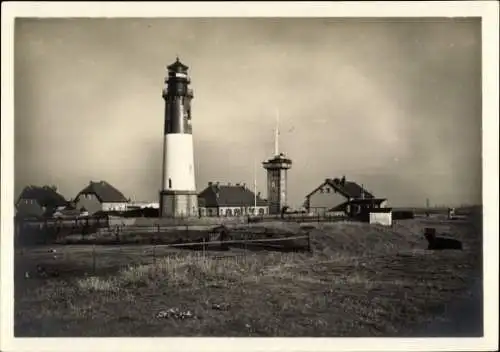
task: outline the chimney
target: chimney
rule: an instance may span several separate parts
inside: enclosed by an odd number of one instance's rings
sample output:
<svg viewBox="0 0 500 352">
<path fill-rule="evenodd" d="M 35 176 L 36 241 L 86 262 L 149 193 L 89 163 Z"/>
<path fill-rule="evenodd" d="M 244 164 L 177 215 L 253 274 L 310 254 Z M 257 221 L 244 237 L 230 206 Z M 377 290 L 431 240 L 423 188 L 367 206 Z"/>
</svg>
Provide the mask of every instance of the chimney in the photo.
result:
<svg viewBox="0 0 500 352">
<path fill-rule="evenodd" d="M 344 175 L 341 180 L 341 184 L 344 185 L 346 180 L 346 178 Z"/>
<path fill-rule="evenodd" d="M 208 183 L 208 186 L 212 186 L 213 184 L 210 180 Z"/>
</svg>

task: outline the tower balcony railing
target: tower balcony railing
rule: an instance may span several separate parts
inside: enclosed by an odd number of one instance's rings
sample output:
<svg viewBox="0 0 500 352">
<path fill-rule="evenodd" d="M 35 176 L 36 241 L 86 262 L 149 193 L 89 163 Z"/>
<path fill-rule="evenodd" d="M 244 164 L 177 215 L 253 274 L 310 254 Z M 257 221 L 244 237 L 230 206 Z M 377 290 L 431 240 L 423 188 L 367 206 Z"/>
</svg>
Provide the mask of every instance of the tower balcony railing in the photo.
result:
<svg viewBox="0 0 500 352">
<path fill-rule="evenodd" d="M 188 89 L 186 93 L 186 96 L 193 98 L 194 96 L 193 91 L 192 89 Z M 169 92 L 168 88 L 166 87 L 162 89 L 162 96 L 167 96 Z M 179 94 L 180 93 L 176 94 L 179 95 Z M 180 95 L 182 95 L 181 93 Z"/>
</svg>

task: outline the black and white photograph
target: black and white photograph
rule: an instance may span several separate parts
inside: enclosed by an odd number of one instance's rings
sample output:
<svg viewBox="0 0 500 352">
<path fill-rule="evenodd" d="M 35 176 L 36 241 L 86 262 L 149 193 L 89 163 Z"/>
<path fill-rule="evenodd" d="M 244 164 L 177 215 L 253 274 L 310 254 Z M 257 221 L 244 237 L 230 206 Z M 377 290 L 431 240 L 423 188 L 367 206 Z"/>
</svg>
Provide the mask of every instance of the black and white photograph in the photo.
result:
<svg viewBox="0 0 500 352">
<path fill-rule="evenodd" d="M 66 2 L 56 15 L 56 2 L 2 7 L 2 336 L 10 335 L 4 351 L 14 351 L 14 341 L 31 341 L 31 348 L 41 348 L 45 338 L 186 338 L 187 343 L 174 345 L 181 350 L 279 350 L 334 350 L 341 347 L 337 338 L 381 338 L 362 347 L 368 350 L 393 348 L 382 341 L 449 339 L 455 346 L 477 350 L 498 349 L 498 31 L 498 2 L 491 1 L 432 2 L 419 16 L 425 2 L 381 3 L 378 14 L 374 2 L 251 3 L 233 2 L 191 3 L 178 3 L 148 4 L 117 2 L 102 7 Z M 84 349 L 85 345 L 61 340 L 58 350 Z M 206 341 L 196 346 L 188 344 L 208 337 L 219 338 L 234 347 Z M 276 346 L 261 339 L 259 345 L 240 338 L 281 338 Z M 126 341 L 119 342 L 120 348 L 140 348 Z M 152 341 L 147 350 L 161 347 Z"/>
</svg>

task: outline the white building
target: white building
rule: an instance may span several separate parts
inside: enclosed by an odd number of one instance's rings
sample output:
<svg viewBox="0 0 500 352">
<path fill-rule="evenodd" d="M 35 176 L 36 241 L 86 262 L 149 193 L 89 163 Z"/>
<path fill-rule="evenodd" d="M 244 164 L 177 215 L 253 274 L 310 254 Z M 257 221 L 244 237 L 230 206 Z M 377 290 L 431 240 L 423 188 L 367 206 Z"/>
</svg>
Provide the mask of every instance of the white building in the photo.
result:
<svg viewBox="0 0 500 352">
<path fill-rule="evenodd" d="M 143 209 L 148 208 L 159 209 L 159 202 L 136 201 L 135 201 L 131 201 L 131 202 L 127 204 L 127 210 Z"/>
<path fill-rule="evenodd" d="M 269 214 L 269 208 L 266 200 L 262 199 L 259 194 L 255 195 L 255 193 L 248 189 L 245 184 L 225 185 L 209 182 L 208 186 L 198 195 L 198 200 L 200 216 L 210 216 L 229 217 L 251 215 L 264 215 Z"/>
</svg>

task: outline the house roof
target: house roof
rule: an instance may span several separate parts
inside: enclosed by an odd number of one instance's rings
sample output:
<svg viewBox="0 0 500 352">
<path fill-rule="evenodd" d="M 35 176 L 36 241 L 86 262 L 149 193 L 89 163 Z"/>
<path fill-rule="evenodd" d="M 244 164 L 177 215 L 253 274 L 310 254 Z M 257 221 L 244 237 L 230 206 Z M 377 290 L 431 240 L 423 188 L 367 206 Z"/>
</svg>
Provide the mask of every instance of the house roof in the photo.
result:
<svg viewBox="0 0 500 352">
<path fill-rule="evenodd" d="M 91 181 L 87 187 L 86 187 L 78 193 L 77 198 L 81 194 L 94 194 L 98 199 L 101 203 L 106 202 L 128 202 L 128 199 L 121 192 L 106 181 L 101 181 L 95 182 Z"/>
<path fill-rule="evenodd" d="M 329 184 L 333 187 L 344 192 L 347 195 L 352 198 L 374 198 L 374 196 L 363 187 L 356 183 L 357 182 L 347 181 L 343 184 L 336 182 L 333 180 L 329 180 Z"/>
<path fill-rule="evenodd" d="M 41 206 L 44 206 L 48 208 L 55 208 L 59 206 L 63 206 L 67 204 L 67 200 L 60 194 L 54 189 L 48 186 L 42 186 L 44 187 L 36 186 L 28 186 L 23 189 L 18 199 L 18 200 L 25 199 L 33 200 Z"/>
<path fill-rule="evenodd" d="M 374 198 L 374 196 L 363 187 L 357 183 L 352 181 L 347 181 L 343 178 L 342 180 L 337 178 L 333 179 L 327 179 L 319 186 L 307 195 L 306 198 L 317 192 L 318 190 L 326 185 L 329 185 L 347 198 Z"/>
<path fill-rule="evenodd" d="M 210 184 L 203 191 L 198 194 L 199 206 L 211 207 L 238 206 L 253 206 L 255 203 L 255 193 L 250 190 L 244 185 L 226 185 Z M 257 206 L 267 206 L 267 201 L 263 199 L 257 194 Z"/>
</svg>

